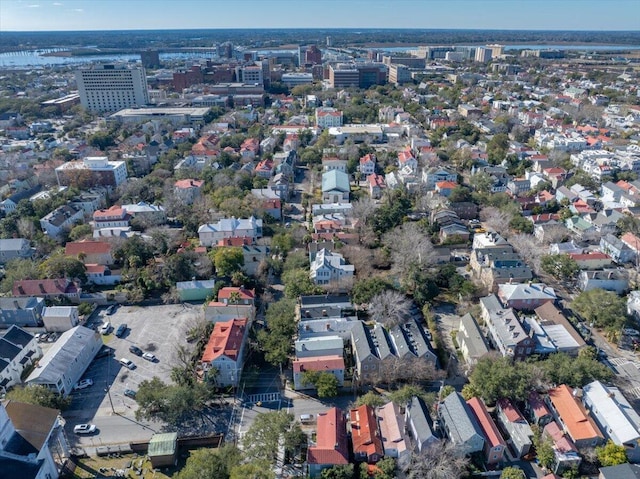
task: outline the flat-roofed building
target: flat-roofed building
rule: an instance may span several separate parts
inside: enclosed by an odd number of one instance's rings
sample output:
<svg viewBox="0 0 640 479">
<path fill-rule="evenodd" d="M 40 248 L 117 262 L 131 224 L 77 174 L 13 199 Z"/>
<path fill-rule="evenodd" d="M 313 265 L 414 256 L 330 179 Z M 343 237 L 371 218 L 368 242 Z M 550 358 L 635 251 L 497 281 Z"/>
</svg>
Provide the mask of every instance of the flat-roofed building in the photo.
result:
<svg viewBox="0 0 640 479">
<path fill-rule="evenodd" d="M 127 170 L 125 161 L 111 161 L 105 156 L 103 157 L 87 157 L 80 161 L 66 162 L 56 168 L 55 170 L 57 181 L 59 186 L 75 186 L 83 189 L 95 186 L 101 186 L 116 187 L 127 181 Z"/>
<path fill-rule="evenodd" d="M 184 126 L 199 127 L 204 125 L 206 116 L 210 109 L 206 107 L 162 107 L 160 108 L 125 108 L 111 115 L 107 119 L 107 123 L 113 122 L 126 123 L 139 123 L 154 120 L 168 121 L 175 126 Z"/>
<path fill-rule="evenodd" d="M 134 106 L 143 106 L 149 103 L 148 88 L 144 67 L 130 67 L 126 65 L 102 64 L 95 64 L 90 67 L 77 70 L 75 73 L 81 105 L 89 111 L 103 112 L 114 111 Z"/>
</svg>

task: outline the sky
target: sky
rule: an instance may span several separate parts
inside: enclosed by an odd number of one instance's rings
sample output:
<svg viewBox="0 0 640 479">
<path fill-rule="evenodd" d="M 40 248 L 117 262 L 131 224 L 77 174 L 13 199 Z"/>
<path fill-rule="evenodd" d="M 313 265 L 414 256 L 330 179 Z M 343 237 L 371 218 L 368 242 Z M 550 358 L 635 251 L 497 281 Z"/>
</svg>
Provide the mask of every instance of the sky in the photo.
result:
<svg viewBox="0 0 640 479">
<path fill-rule="evenodd" d="M 151 29 L 236 28 L 422 28 L 569 30 L 640 30 L 640 0 L 54 0 L 0 0 L 0 31 L 110 30 Z"/>
</svg>

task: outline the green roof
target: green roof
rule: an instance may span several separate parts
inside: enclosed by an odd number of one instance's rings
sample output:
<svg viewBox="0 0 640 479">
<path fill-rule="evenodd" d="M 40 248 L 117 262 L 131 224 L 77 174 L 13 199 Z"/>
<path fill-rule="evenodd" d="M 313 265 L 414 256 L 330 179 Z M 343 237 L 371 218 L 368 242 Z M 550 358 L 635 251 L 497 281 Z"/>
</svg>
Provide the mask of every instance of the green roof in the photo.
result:
<svg viewBox="0 0 640 479">
<path fill-rule="evenodd" d="M 350 192 L 349 176 L 345 173 L 341 171 L 337 170 L 330 170 L 332 171 L 325 172 L 322 176 L 322 191 L 325 192 L 335 190 L 346 192 Z"/>
<path fill-rule="evenodd" d="M 155 456 L 162 456 L 173 455 L 176 453 L 177 445 L 177 441 L 178 433 L 163 433 L 161 434 L 154 434 L 149 443 L 148 454 L 150 457 Z"/>
</svg>

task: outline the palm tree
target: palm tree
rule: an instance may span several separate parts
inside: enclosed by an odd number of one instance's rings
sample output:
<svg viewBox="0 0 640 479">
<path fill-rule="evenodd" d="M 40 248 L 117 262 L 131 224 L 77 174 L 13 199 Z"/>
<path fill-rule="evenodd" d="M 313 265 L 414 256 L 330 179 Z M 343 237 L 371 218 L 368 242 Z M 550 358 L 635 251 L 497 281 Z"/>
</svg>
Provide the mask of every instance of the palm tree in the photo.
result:
<svg viewBox="0 0 640 479">
<path fill-rule="evenodd" d="M 229 296 L 229 303 L 231 304 L 235 304 L 236 306 L 236 315 L 237 319 L 240 315 L 239 314 L 239 310 L 238 306 L 241 299 L 241 295 L 238 289 L 235 291 L 231 292 Z"/>
</svg>

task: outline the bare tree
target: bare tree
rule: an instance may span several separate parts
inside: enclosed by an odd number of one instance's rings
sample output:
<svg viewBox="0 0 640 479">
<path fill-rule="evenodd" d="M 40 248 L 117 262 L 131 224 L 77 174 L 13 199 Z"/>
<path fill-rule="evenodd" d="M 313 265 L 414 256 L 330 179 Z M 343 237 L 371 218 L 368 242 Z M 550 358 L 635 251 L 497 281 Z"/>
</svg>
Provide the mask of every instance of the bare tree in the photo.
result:
<svg viewBox="0 0 640 479">
<path fill-rule="evenodd" d="M 383 385 L 387 386 L 402 383 L 408 383 L 412 384 L 441 379 L 446 373 L 435 368 L 435 364 L 425 359 L 407 355 L 403 357 L 395 357 L 389 358 L 381 362 L 378 369 L 375 374 L 368 376 L 368 382 L 372 385 Z"/>
<path fill-rule="evenodd" d="M 399 274 L 403 275 L 415 268 L 423 268 L 432 266 L 435 261 L 435 251 L 433 245 L 429 239 L 416 223 L 406 223 L 397 227 L 385 235 L 384 242 L 391 253 L 391 259 L 393 267 Z"/>
<path fill-rule="evenodd" d="M 463 477 L 468 464 L 468 459 L 458 454 L 453 445 L 444 441 L 441 441 L 432 445 L 424 450 L 419 454 L 414 455 L 408 468 L 407 475 L 408 479 L 457 479 Z"/>
<path fill-rule="evenodd" d="M 489 229 L 499 233 L 503 236 L 507 235 L 510 229 L 509 224 L 512 218 L 509 214 L 494 207 L 484 207 L 480 212 L 480 218 Z"/>
<path fill-rule="evenodd" d="M 407 299 L 405 295 L 395 290 L 385 290 L 373 297 L 369 304 L 369 315 L 372 319 L 388 328 L 391 328 L 406 321 L 409 317 L 411 306 L 411 301 Z"/>
<path fill-rule="evenodd" d="M 544 251 L 536 241 L 532 235 L 520 233 L 509 238 L 509 242 L 514 249 L 536 274 L 540 272 L 540 259 Z"/>
<path fill-rule="evenodd" d="M 365 244 L 374 240 L 375 236 L 371 226 L 371 221 L 378 205 L 370 197 L 366 196 L 353 203 L 352 211 L 352 215 L 355 220 L 357 220 L 357 231 Z"/>
</svg>

